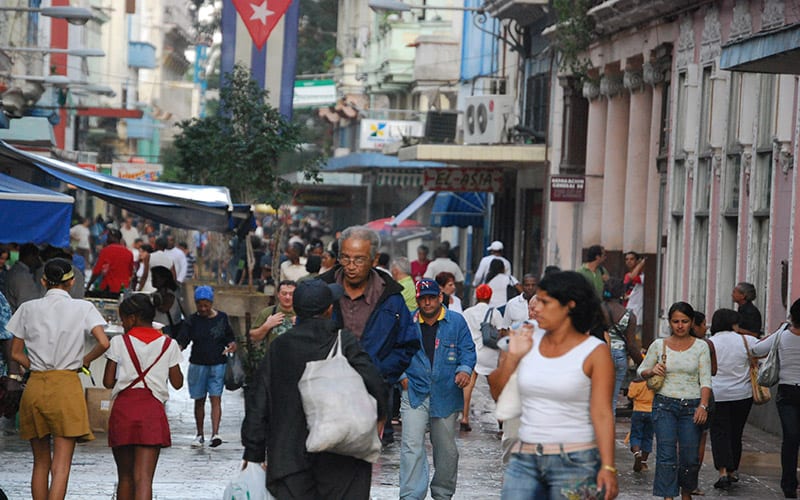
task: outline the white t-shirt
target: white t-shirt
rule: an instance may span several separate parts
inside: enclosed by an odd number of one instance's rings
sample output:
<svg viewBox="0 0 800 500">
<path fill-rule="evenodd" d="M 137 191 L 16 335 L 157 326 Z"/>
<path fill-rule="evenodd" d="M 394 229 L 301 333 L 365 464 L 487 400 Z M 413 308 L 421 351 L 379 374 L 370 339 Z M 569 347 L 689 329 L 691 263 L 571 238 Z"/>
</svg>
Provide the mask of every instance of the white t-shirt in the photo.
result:
<svg viewBox="0 0 800 500">
<path fill-rule="evenodd" d="M 308 275 L 309 273 L 306 269 L 306 257 L 300 257 L 298 264 L 292 264 L 292 262 L 288 260 L 282 262 L 280 266 L 281 280 L 291 280 L 296 282 L 301 278 Z"/>
<path fill-rule="evenodd" d="M 430 262 L 423 277 L 426 278 L 435 279 L 436 275 L 442 272 L 449 272 L 453 274 L 456 283 L 464 281 L 464 275 L 457 263 L 446 257 L 439 257 Z"/>
<path fill-rule="evenodd" d="M 743 335 L 730 331 L 724 331 L 713 334 L 709 339 L 714 345 L 717 361 L 717 374 L 712 377 L 712 385 L 715 401 L 737 401 L 752 397 L 752 389 L 749 374 L 749 360 L 744 340 L 750 350 L 757 341 L 755 337 Z"/>
<path fill-rule="evenodd" d="M 463 316 L 466 321 L 476 347 L 477 362 L 474 369 L 477 374 L 484 375 L 488 375 L 498 366 L 499 350 L 488 348 L 484 346 L 480 326 L 483 321 L 490 306 L 486 303 L 480 302 L 477 304 L 467 309 L 463 312 Z M 504 322 L 501 314 L 494 308 L 489 322 L 494 326 L 499 329 L 503 328 Z"/>
<path fill-rule="evenodd" d="M 463 308 L 462 303 L 460 298 L 454 295 L 449 296 L 451 300 L 450 304 L 447 305 L 449 310 L 460 313 L 463 313 Z"/>
<path fill-rule="evenodd" d="M 160 266 L 166 267 L 168 269 L 172 269 L 174 265 L 174 260 L 172 256 L 169 252 L 161 250 L 163 251 L 155 251 L 150 254 L 149 267 L 150 270 L 155 267 Z"/>
<path fill-rule="evenodd" d="M 95 326 L 106 326 L 106 321 L 91 302 L 79 299 L 73 299 L 66 291 L 59 289 L 49 289 L 43 298 L 31 300 L 21 304 L 8 323 L 6 327 L 14 336 L 23 340 L 31 363 L 30 370 L 35 371 L 60 370 L 76 370 L 81 367 L 85 350 L 85 338 Z"/>
<path fill-rule="evenodd" d="M 499 259 L 504 262 L 504 269 L 505 273 L 513 277 L 512 269 L 510 261 L 504 257 L 491 254 L 482 258 L 476 271 L 473 281 L 473 286 L 477 287 L 478 285 L 483 283 L 488 274 L 490 266 L 492 260 Z M 517 284 L 515 278 L 513 284 Z"/>
<path fill-rule="evenodd" d="M 82 224 L 77 224 L 71 227 L 69 232 L 71 241 L 75 248 L 86 249 L 90 248 L 90 229 Z"/>
<path fill-rule="evenodd" d="M 520 440 L 529 443 L 587 443 L 596 441 L 590 414 L 591 379 L 583 372 L 584 360 L 603 342 L 595 337 L 587 335 L 585 340 L 565 354 L 555 358 L 548 358 L 540 355 L 539 348 L 545 332 L 537 330 L 533 335 L 533 347 L 520 361 L 517 370 L 522 409 L 519 433 Z"/>
<path fill-rule="evenodd" d="M 519 294 L 507 302 L 504 317 L 506 327 L 510 328 L 528 319 L 529 319 L 529 300 L 525 298 L 523 294 Z"/>
<path fill-rule="evenodd" d="M 135 240 L 140 237 L 139 231 L 136 227 L 132 226 L 128 229 L 123 225 L 120 229 L 123 241 L 127 248 L 132 249 L 134 244 Z"/>
<path fill-rule="evenodd" d="M 513 284 L 509 275 L 501 273 L 492 278 L 487 284 L 492 288 L 492 294 L 489 305 L 493 307 L 500 307 L 504 305 L 508 302 L 507 295 L 507 286 Z"/>
<path fill-rule="evenodd" d="M 645 277 L 644 273 L 640 273 L 629 295 L 626 308 L 631 309 L 636 316 L 638 325 L 641 327 L 643 323 L 644 284 Z"/>
<path fill-rule="evenodd" d="M 171 256 L 175 266 L 176 274 L 176 279 L 179 283 L 183 283 L 186 278 L 187 267 L 188 267 L 186 256 L 182 249 L 176 246 L 169 250 L 164 251 Z"/>
<path fill-rule="evenodd" d="M 169 398 L 168 379 L 170 368 L 179 364 L 182 360 L 182 354 L 177 341 L 172 340 L 165 353 L 154 367 L 146 374 L 145 379 L 149 388 L 154 396 L 164 404 Z M 110 347 L 105 354 L 106 358 L 117 363 L 116 382 L 112 391 L 112 399 L 116 397 L 121 390 L 126 388 L 138 375 L 124 342 L 123 335 L 111 338 Z M 150 367 L 161 352 L 164 342 L 170 338 L 166 335 L 147 344 L 134 337 L 130 336 L 133 349 L 137 356 L 142 371 Z M 132 388 L 145 388 L 144 384 L 141 380 Z"/>
<path fill-rule="evenodd" d="M 788 384 L 795 385 L 800 384 L 800 336 L 794 334 L 789 330 L 781 330 L 755 343 L 751 349 L 755 356 L 760 357 L 767 356 L 774 341 L 779 340 L 778 354 L 780 361 L 779 380 L 779 384 Z"/>
</svg>

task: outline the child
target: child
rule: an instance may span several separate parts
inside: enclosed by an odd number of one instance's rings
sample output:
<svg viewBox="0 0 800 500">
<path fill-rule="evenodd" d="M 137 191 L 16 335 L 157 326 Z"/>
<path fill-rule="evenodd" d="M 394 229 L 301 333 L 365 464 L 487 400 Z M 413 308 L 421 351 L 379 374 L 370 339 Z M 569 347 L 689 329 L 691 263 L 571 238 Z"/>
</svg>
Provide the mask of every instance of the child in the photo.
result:
<svg viewBox="0 0 800 500">
<path fill-rule="evenodd" d="M 646 461 L 652 450 L 652 444 L 654 433 L 653 421 L 651 416 L 654 393 L 647 385 L 643 378 L 638 376 L 628 385 L 628 398 L 633 401 L 633 410 L 631 418 L 630 445 L 635 458 L 633 469 L 636 473 L 648 469 Z"/>
<path fill-rule="evenodd" d="M 194 449 L 204 447 L 204 429 L 205 403 L 207 394 L 211 402 L 212 438 L 209 446 L 216 447 L 223 443 L 218 434 L 221 417 L 221 401 L 226 363 L 226 354 L 237 350 L 234 334 L 226 313 L 212 309 L 214 293 L 210 286 L 198 286 L 195 291 L 195 300 L 197 312 L 184 321 L 178 339 L 181 348 L 185 349 L 191 341 L 192 349 L 188 374 L 189 395 L 194 401 L 194 411 L 197 434 L 191 445 Z"/>
</svg>

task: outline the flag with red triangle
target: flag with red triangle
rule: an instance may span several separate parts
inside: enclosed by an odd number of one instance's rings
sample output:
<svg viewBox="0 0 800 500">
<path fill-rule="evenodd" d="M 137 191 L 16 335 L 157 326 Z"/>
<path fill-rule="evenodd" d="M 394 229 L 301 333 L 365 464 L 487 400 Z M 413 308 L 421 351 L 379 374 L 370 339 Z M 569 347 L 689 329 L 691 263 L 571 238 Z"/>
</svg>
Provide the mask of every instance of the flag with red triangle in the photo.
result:
<svg viewBox="0 0 800 500">
<path fill-rule="evenodd" d="M 271 32 L 288 8 L 292 0 L 231 0 L 251 36 L 253 42 L 260 51 L 263 48 Z"/>
</svg>

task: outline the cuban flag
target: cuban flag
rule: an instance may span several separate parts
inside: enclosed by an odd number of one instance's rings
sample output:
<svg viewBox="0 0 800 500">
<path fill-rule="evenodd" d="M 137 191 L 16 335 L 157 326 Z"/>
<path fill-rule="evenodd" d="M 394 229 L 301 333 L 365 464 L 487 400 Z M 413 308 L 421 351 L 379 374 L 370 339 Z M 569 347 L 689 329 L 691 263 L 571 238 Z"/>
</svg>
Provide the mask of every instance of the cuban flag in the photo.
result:
<svg viewBox="0 0 800 500">
<path fill-rule="evenodd" d="M 263 88 L 269 91 L 269 102 L 287 119 L 291 119 L 296 64 L 299 12 L 299 0 L 224 0 L 221 20 L 222 44 L 220 65 L 223 75 L 232 72 L 235 63 L 248 67 L 254 80 Z"/>
</svg>

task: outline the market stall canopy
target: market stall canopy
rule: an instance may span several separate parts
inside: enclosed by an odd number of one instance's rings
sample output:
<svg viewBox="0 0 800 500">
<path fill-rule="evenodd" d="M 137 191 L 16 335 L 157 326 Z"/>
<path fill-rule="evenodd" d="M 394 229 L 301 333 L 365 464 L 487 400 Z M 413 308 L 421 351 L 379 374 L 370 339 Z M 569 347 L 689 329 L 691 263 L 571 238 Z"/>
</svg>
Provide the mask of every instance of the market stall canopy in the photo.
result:
<svg viewBox="0 0 800 500">
<path fill-rule="evenodd" d="M 27 183 L 0 173 L 0 243 L 16 242 L 21 243 L 32 242 L 38 245 L 49 244 L 59 247 L 69 247 L 69 232 L 74 199 L 70 196 L 59 193 Z"/>
<path fill-rule="evenodd" d="M 88 170 L 57 160 L 22 151 L 0 140 L 0 168 L 14 177 L 39 185 L 56 188 L 51 178 L 86 191 L 130 212 L 173 227 L 226 232 L 236 225 L 230 219 L 246 213 L 234 209 L 228 188 L 219 186 L 204 186 L 133 180 L 115 177 Z"/>
</svg>

